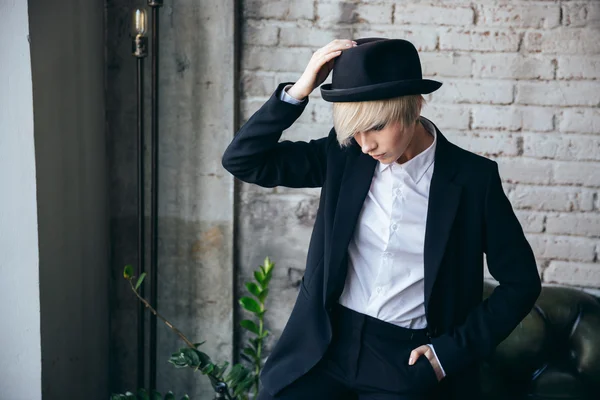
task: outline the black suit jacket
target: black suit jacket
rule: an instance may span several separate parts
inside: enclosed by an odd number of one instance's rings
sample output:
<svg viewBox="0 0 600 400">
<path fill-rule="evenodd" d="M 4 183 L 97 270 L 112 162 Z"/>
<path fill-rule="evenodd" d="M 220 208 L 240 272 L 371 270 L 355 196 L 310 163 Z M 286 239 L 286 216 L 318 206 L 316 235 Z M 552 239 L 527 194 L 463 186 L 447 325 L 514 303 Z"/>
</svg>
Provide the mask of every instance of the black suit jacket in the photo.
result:
<svg viewBox="0 0 600 400">
<path fill-rule="evenodd" d="M 424 302 L 431 341 L 447 375 L 436 387 L 442 398 L 473 398 L 479 389 L 478 363 L 491 353 L 530 311 L 541 290 L 540 280 L 531 248 L 503 190 L 496 163 L 462 149 L 449 142 L 436 127 L 438 140 L 435 155 L 435 165 L 430 190 L 424 249 Z M 302 113 L 306 104 L 292 105 L 279 99 L 284 82 L 237 133 L 221 159 L 224 168 L 240 180 L 266 187 L 322 187 L 318 211 L 309 246 L 305 272 L 294 308 L 282 334 L 267 360 L 261 375 L 262 385 L 273 395 L 305 373 L 320 360 L 331 340 L 330 313 L 343 288 L 347 270 L 347 248 L 372 180 L 377 161 L 363 153 L 356 142 L 344 149 L 339 146 L 333 128 L 327 137 L 307 142 L 279 141 L 281 135 Z M 490 273 L 500 284 L 488 299 L 482 301 L 484 253 Z"/>
</svg>

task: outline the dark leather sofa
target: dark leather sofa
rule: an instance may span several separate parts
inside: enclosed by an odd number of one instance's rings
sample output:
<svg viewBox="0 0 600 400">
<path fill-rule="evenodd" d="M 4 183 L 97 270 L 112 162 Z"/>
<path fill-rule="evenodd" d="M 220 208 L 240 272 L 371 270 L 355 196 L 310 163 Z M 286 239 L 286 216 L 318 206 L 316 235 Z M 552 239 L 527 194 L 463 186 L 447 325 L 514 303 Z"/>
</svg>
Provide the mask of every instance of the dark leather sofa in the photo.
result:
<svg viewBox="0 0 600 400">
<path fill-rule="evenodd" d="M 487 400 L 543 399 L 548 400 L 584 399 L 589 400 L 600 399 L 600 303 L 599 299 L 585 292 L 572 288 L 543 285 L 542 291 L 533 309 L 517 328 L 498 346 L 494 353 L 483 364 L 481 369 L 482 387 Z M 488 297 L 496 286 L 486 280 L 484 290 L 484 298 Z"/>
</svg>

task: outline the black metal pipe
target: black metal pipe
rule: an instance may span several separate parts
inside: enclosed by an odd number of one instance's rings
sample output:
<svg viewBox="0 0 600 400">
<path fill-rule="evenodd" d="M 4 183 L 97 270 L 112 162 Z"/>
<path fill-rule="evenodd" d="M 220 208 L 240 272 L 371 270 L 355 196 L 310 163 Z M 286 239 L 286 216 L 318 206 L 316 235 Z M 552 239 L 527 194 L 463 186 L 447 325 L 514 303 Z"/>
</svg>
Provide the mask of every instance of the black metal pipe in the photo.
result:
<svg viewBox="0 0 600 400">
<path fill-rule="evenodd" d="M 138 230 L 138 254 L 137 277 L 141 276 L 145 271 L 145 248 L 144 233 L 145 229 L 144 212 L 145 207 L 144 190 L 144 121 L 143 97 L 144 93 L 143 86 L 143 58 L 139 57 L 137 59 L 137 139 L 138 143 L 137 148 L 137 175 L 138 203 L 137 208 Z M 143 303 L 139 302 L 137 313 L 137 341 L 138 345 L 137 352 L 137 387 L 143 389 L 145 380 L 144 366 L 145 360 L 145 328 L 144 319 L 145 307 Z M 140 295 L 144 298 L 144 286 L 140 286 Z"/>
<path fill-rule="evenodd" d="M 151 61 L 152 66 L 151 99 L 151 135 L 152 145 L 151 168 L 151 217 L 150 221 L 151 227 L 151 296 L 150 303 L 155 310 L 158 310 L 157 300 L 158 290 L 157 280 L 158 276 L 157 265 L 158 235 L 158 165 L 159 161 L 158 157 L 159 153 L 158 130 L 158 78 L 159 70 L 158 66 L 159 28 L 159 16 L 158 9 L 162 4 L 162 0 L 149 0 L 148 3 L 152 8 L 152 38 Z M 157 321 L 156 316 L 152 313 L 150 323 L 150 362 L 149 385 L 150 390 L 156 389 L 156 382 L 157 374 L 156 370 L 157 348 Z"/>
</svg>

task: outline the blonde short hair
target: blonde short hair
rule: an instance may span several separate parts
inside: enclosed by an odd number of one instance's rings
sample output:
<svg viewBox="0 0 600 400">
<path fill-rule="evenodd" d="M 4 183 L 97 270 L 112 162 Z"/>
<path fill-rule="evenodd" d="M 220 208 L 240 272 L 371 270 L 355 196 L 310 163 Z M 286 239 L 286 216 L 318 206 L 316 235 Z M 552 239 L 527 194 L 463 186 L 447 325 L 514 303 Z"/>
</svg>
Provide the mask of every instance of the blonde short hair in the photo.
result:
<svg viewBox="0 0 600 400">
<path fill-rule="evenodd" d="M 390 123 L 398 122 L 403 126 L 408 126 L 415 123 L 419 117 L 421 108 L 426 102 L 422 95 L 409 95 L 388 99 L 372 101 L 358 102 L 333 102 L 333 120 L 338 142 L 342 148 L 349 145 L 353 136 L 359 132 L 364 132 L 373 129 L 378 126 L 382 127 Z"/>
</svg>

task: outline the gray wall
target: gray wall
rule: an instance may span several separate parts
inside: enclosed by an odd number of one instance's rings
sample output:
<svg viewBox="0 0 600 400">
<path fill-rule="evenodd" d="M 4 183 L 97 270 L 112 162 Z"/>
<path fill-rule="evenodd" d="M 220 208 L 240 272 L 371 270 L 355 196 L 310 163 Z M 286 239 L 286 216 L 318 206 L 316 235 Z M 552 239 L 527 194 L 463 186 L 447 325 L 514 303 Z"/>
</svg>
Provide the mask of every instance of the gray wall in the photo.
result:
<svg viewBox="0 0 600 400">
<path fill-rule="evenodd" d="M 109 327 L 108 286 L 108 218 L 105 145 L 103 8 L 99 1 L 69 0 L 57 2 L 29 0 L 36 161 L 39 238 L 42 365 L 42 393 L 44 398 L 55 399 L 63 397 L 104 399 L 108 398 L 108 347 Z"/>
<path fill-rule="evenodd" d="M 234 1 L 207 1 L 183 0 L 166 2 L 161 10 L 159 110 L 160 126 L 159 193 L 158 310 L 194 342 L 207 341 L 202 348 L 216 361 L 232 361 L 233 353 L 233 178 L 221 168 L 221 157 L 235 130 Z M 106 34 L 107 38 L 107 114 L 109 147 L 111 238 L 113 251 L 111 263 L 113 289 L 111 351 L 111 391 L 133 390 L 136 386 L 136 333 L 135 316 L 137 301 L 121 275 L 124 264 L 136 264 L 136 94 L 135 90 L 136 60 L 131 55 L 130 22 L 132 9 L 145 1 L 107 0 Z M 172 352 L 186 345 L 162 323 L 158 328 L 158 389 L 162 392 L 172 390 L 179 395 L 186 393 L 195 398 L 212 398 L 207 377 L 189 370 L 177 370 L 167 362 Z M 146 81 L 147 204 L 145 216 L 149 217 L 150 159 L 150 57 L 145 60 Z"/>
<path fill-rule="evenodd" d="M 0 89 L 0 290 L 0 317 L 2 321 L 0 332 L 0 399 L 41 399 L 41 363 L 38 255 L 37 218 L 35 193 L 36 185 L 30 55 L 27 38 L 29 30 L 26 2 L 0 2 Z"/>
</svg>

